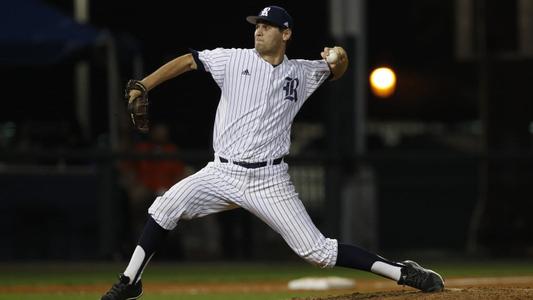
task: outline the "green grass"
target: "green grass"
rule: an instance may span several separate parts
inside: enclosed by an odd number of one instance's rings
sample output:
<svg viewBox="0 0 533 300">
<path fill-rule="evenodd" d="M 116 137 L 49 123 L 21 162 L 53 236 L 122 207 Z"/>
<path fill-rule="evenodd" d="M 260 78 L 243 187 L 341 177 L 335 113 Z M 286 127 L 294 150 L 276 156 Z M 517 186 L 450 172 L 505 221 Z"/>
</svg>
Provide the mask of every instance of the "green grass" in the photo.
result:
<svg viewBox="0 0 533 300">
<path fill-rule="evenodd" d="M 463 261 L 447 263 L 440 263 L 429 266 L 446 277 L 492 277 L 515 276 L 533 276 L 533 260 L 528 260 L 520 261 L 516 260 L 498 261 L 488 261 Z"/>
<path fill-rule="evenodd" d="M 323 295 L 329 295 L 333 293 L 328 293 L 306 292 L 304 293 L 294 293 L 290 294 L 284 293 L 254 294 L 236 294 L 232 293 L 216 294 L 188 295 L 160 295 L 154 294 L 146 295 L 141 298 L 143 300 L 251 300 L 249 299 L 258 300 L 283 300 L 290 299 L 293 297 L 301 297 Z M 74 294 L 33 294 L 29 295 L 25 294 L 18 294 L 0 295 L 0 300 L 50 300 L 54 299 L 63 300 L 92 300 L 99 299 L 101 294 L 88 293 L 86 294 Z"/>
<path fill-rule="evenodd" d="M 266 264 L 224 263 L 184 263 L 186 264 L 157 262 L 150 265 L 143 277 L 144 283 L 215 283 L 273 281 L 285 281 L 306 276 L 339 276 L 357 279 L 379 279 L 379 277 L 369 273 L 342 268 L 337 268 L 324 270 L 310 266 L 304 263 L 270 263 Z M 125 264 L 87 263 L 40 263 L 6 264 L 0 265 L 0 287 L 19 285 L 46 286 L 52 284 L 70 285 L 85 284 L 103 284 L 109 287 L 116 279 L 117 274 L 123 270 Z M 533 276 L 533 261 L 454 261 L 452 262 L 442 262 L 423 265 L 438 271 L 445 277 L 474 277 Z M 149 293 L 144 296 L 142 300 L 169 300 L 173 299 L 184 300 L 221 300 L 232 299 L 277 300 L 316 295 L 335 294 L 330 292 L 315 292 L 259 293 L 249 294 L 245 293 L 175 294 Z M 56 293 L 52 294 L 32 293 L 9 293 L 0 296 L 0 300 L 46 300 L 50 299 L 71 300 L 99 299 L 100 293 Z"/>
<path fill-rule="evenodd" d="M 344 268 L 328 269 L 321 269 L 302 263 L 271 263 L 267 264 L 223 263 L 201 263 L 195 264 L 187 263 L 183 264 L 158 262 L 150 265 L 143 275 L 143 282 L 180 282 L 184 283 L 201 282 L 243 282 L 288 280 L 304 276 L 346 276 L 362 278 L 372 277 L 373 275 Z M 0 265 L 0 285 L 27 284 L 85 284 L 108 283 L 115 280 L 118 273 L 124 270 L 125 264 L 118 265 L 99 263 L 59 263 L 55 264 L 49 263 L 31 263 L 26 264 L 16 264 Z"/>
<path fill-rule="evenodd" d="M 43 294 L 37 293 L 35 294 L 14 294 L 0 295 L 0 300 L 35 300 L 39 299 L 46 300 L 58 299 L 63 300 L 71 299 L 74 300 L 92 300 L 99 299 L 97 294 L 90 294 L 78 295 L 70 293 L 68 294 Z"/>
<path fill-rule="evenodd" d="M 266 264 L 218 263 L 183 264 L 158 262 L 150 265 L 143 276 L 143 283 L 216 283 L 274 281 L 285 281 L 306 276 L 336 276 L 366 278 L 370 278 L 374 275 L 347 269 L 319 269 L 303 263 L 270 263 Z M 0 266 L 0 286 L 24 285 L 43 286 L 54 284 L 70 285 L 85 284 L 100 284 L 111 285 L 116 279 L 117 274 L 123 270 L 124 264 L 84 263 L 74 263 L 70 264 L 62 263 L 28 263 L 26 264 L 9 264 Z M 223 293 L 174 295 L 151 293 L 144 296 L 142 300 L 205 300 L 209 299 L 218 300 L 243 299 L 272 300 L 278 300 L 322 294 L 315 292 L 295 292 L 283 293 L 277 292 L 275 293 Z M 18 300 L 57 299 L 61 300 L 71 299 L 76 300 L 99 299 L 100 294 L 86 293 L 45 294 L 39 293 L 27 294 L 11 293 L 7 295 L 0 295 L 0 300 Z"/>
</svg>

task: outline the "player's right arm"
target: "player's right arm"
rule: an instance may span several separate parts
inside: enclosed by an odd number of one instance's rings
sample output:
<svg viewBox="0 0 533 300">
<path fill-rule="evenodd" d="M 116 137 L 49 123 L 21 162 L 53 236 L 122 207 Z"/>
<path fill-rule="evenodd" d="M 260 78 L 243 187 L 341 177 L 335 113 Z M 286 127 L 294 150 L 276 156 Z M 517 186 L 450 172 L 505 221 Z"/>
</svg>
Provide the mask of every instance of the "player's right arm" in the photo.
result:
<svg viewBox="0 0 533 300">
<path fill-rule="evenodd" d="M 141 81 L 148 91 L 152 89 L 162 83 L 168 80 L 180 75 L 184 73 L 192 70 L 196 70 L 197 66 L 191 53 L 189 53 L 178 57 L 168 62 L 159 68 L 154 72 L 146 77 Z"/>
<path fill-rule="evenodd" d="M 182 74 L 189 71 L 197 69 L 197 65 L 191 53 L 189 53 L 178 57 L 168 62 L 146 77 L 140 81 L 145 86 L 147 91 L 151 90 L 160 84 L 166 81 Z M 130 100 L 140 95 L 140 91 L 136 90 L 132 90 L 129 94 L 130 96 Z"/>
<path fill-rule="evenodd" d="M 147 91 L 149 91 L 165 81 L 192 70 L 199 70 L 211 73 L 216 83 L 220 86 L 222 85 L 225 75 L 225 66 L 231 55 L 236 50 L 232 49 L 217 48 L 213 50 L 198 51 L 191 49 L 191 53 L 183 55 L 172 60 L 162 66 L 154 72 L 143 79 L 141 82 L 145 87 Z M 136 89 L 129 92 L 130 97 L 130 101 L 142 93 Z"/>
</svg>

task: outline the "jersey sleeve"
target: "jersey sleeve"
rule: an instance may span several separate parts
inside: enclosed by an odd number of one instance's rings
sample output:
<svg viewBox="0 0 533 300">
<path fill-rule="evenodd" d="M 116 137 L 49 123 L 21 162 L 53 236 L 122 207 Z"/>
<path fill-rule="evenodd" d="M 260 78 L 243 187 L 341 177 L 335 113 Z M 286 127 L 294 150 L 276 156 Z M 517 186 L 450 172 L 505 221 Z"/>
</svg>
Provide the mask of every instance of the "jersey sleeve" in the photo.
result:
<svg viewBox="0 0 533 300">
<path fill-rule="evenodd" d="M 218 86 L 222 88 L 224 81 L 226 70 L 227 64 L 232 54 L 232 49 L 216 48 L 217 49 L 209 50 L 197 51 L 195 56 L 193 52 L 199 70 L 204 70 L 210 73 Z M 201 65 L 197 62 L 201 62 Z"/>
<path fill-rule="evenodd" d="M 306 76 L 306 98 L 310 96 L 316 89 L 330 77 L 332 73 L 326 61 L 324 60 L 302 60 L 301 62 L 305 72 Z"/>
</svg>

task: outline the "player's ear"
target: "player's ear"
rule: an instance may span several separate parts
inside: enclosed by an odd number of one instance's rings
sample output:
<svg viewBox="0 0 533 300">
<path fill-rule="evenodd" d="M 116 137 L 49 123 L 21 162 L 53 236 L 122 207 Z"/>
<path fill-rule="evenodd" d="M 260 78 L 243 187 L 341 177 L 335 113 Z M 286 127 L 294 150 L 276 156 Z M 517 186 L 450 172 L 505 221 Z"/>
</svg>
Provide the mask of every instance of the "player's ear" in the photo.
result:
<svg viewBox="0 0 533 300">
<path fill-rule="evenodd" d="M 290 40 L 290 39 L 292 35 L 292 30 L 289 28 L 285 29 L 284 28 L 282 35 L 283 40 L 286 41 Z"/>
</svg>

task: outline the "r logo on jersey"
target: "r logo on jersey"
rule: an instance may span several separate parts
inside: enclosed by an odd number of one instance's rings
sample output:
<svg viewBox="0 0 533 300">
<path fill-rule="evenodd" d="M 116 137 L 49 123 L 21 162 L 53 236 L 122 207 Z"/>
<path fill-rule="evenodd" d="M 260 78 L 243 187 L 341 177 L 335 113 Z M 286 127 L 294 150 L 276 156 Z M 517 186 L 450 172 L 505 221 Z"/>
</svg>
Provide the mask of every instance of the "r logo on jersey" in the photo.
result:
<svg viewBox="0 0 533 300">
<path fill-rule="evenodd" d="M 268 16 L 269 10 L 270 12 L 270 7 L 267 7 L 265 8 L 261 11 L 260 16 Z"/>
<path fill-rule="evenodd" d="M 285 92 L 285 96 L 284 100 L 287 100 L 295 102 L 297 101 L 297 90 L 296 90 L 299 84 L 299 80 L 298 78 L 294 78 L 286 77 L 285 80 L 286 81 L 285 86 L 284 85 L 283 89 Z"/>
</svg>

